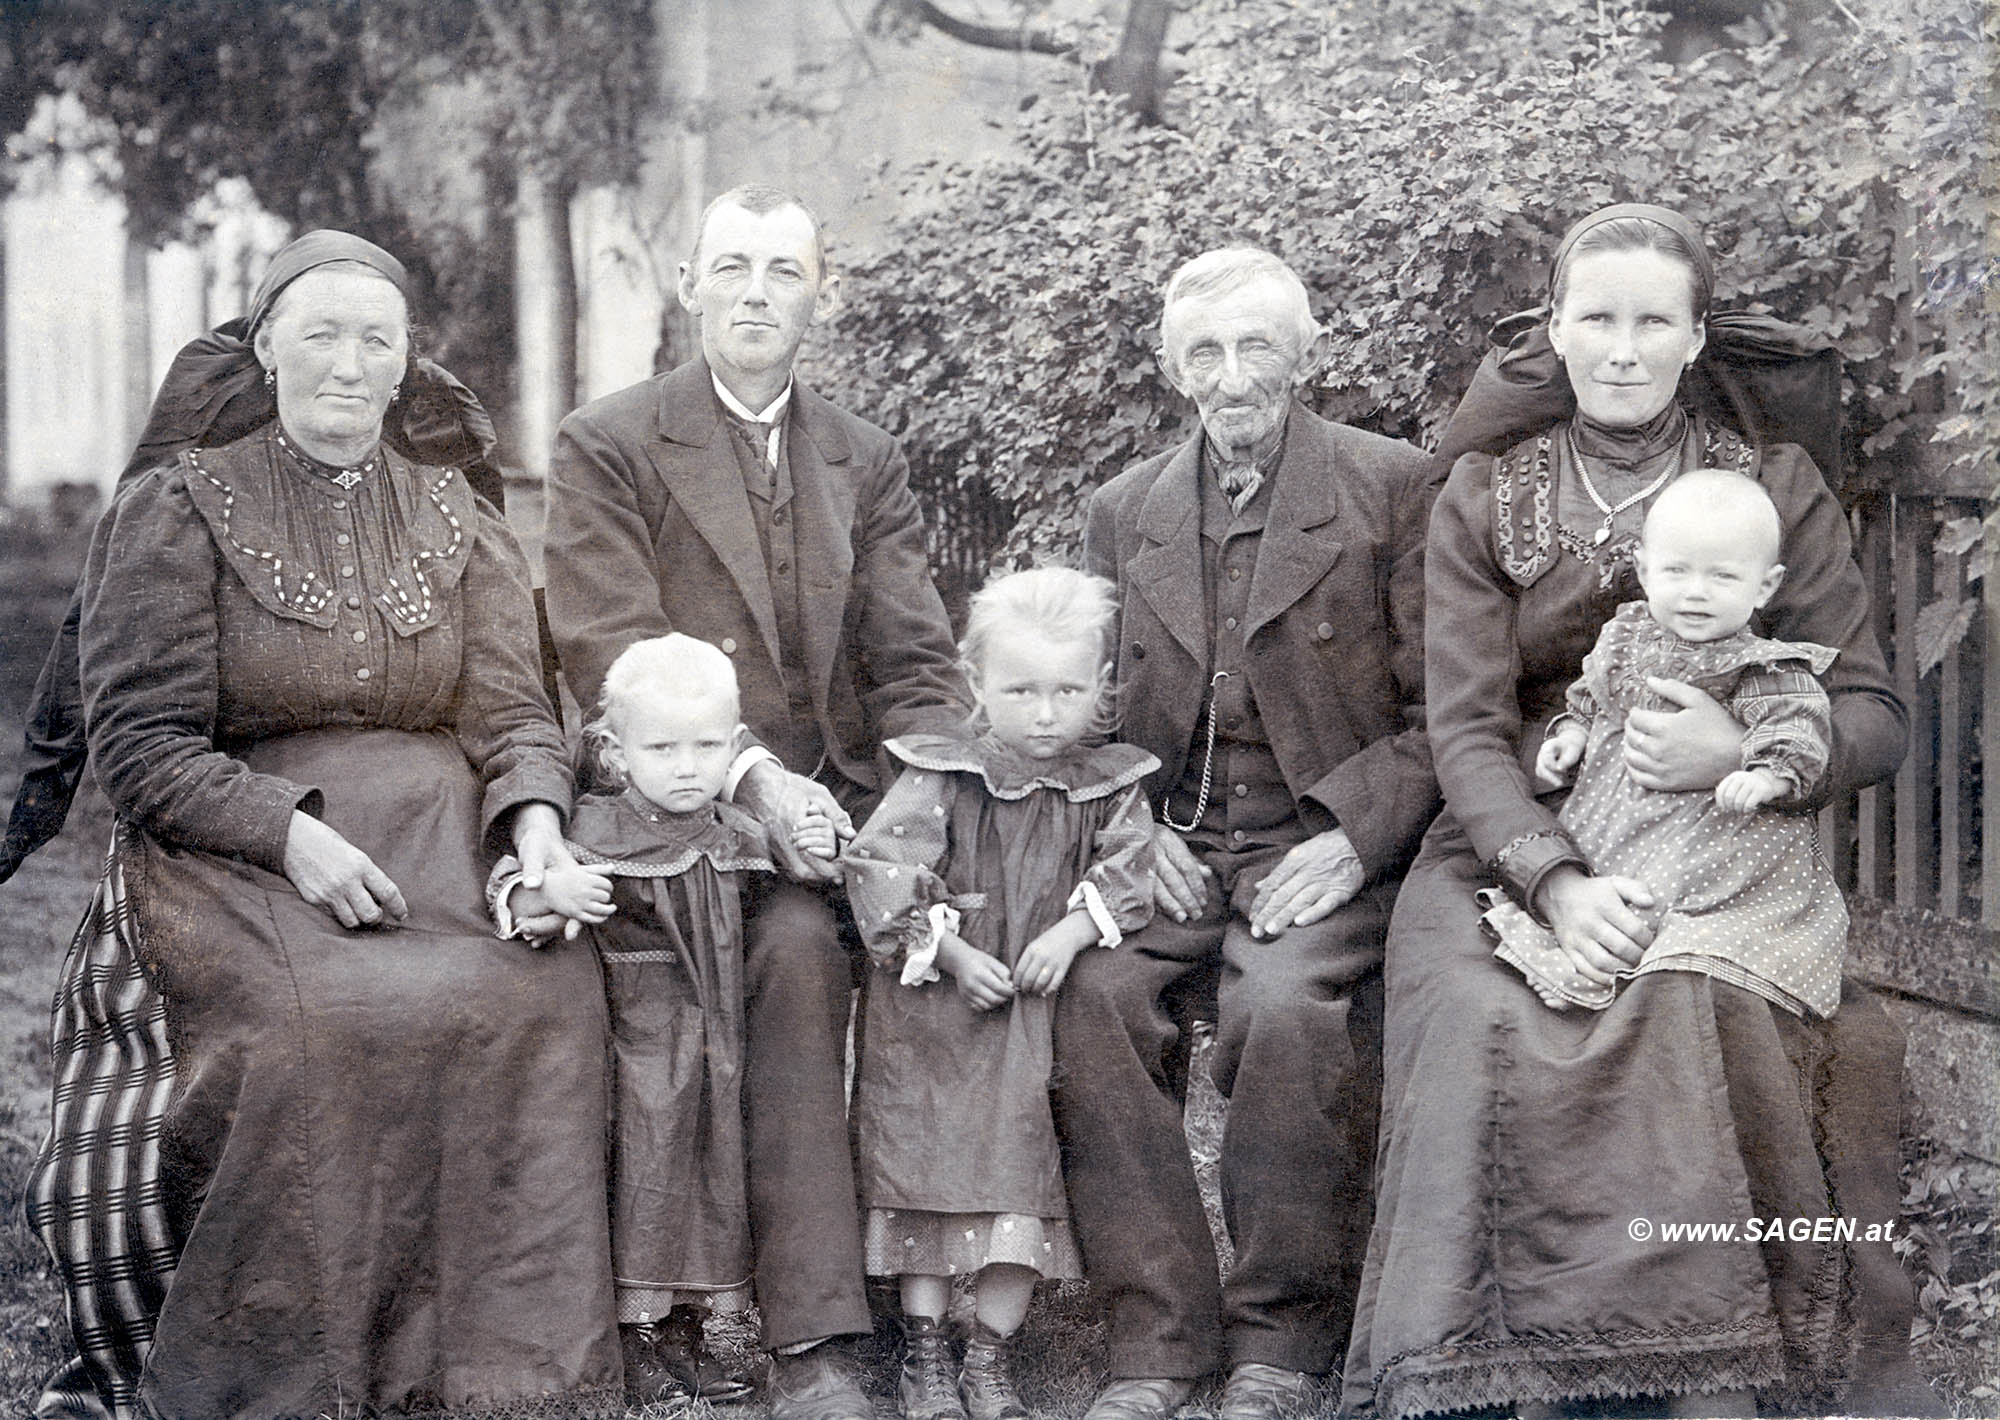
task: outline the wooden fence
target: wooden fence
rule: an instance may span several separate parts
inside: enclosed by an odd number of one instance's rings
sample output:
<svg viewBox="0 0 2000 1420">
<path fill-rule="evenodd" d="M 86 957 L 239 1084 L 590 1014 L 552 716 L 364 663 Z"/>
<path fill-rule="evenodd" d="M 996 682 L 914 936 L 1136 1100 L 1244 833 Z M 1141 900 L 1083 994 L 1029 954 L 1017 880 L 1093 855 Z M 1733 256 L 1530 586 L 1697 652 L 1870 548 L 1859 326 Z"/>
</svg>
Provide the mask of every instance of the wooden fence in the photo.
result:
<svg viewBox="0 0 2000 1420">
<path fill-rule="evenodd" d="M 1822 828 L 1842 877 L 1857 893 L 1908 909 L 2000 927 L 2000 892 L 1983 893 L 1985 882 L 2000 883 L 2000 792 L 1987 793 L 1985 770 L 1986 705 L 2000 707 L 2000 589 L 1973 583 L 1974 617 L 1963 639 L 1928 673 L 1919 675 L 1915 630 L 1919 613 L 1933 598 L 1964 586 L 1964 558 L 1936 551 L 1939 531 L 1951 519 L 1982 516 L 1985 501 L 1948 485 L 1870 496 L 1853 509 L 1859 555 L 1897 688 L 1910 710 L 1910 750 L 1893 782 L 1861 793 L 1856 804 L 1829 809 Z M 2000 734 L 2000 711 L 1991 725 Z"/>
</svg>

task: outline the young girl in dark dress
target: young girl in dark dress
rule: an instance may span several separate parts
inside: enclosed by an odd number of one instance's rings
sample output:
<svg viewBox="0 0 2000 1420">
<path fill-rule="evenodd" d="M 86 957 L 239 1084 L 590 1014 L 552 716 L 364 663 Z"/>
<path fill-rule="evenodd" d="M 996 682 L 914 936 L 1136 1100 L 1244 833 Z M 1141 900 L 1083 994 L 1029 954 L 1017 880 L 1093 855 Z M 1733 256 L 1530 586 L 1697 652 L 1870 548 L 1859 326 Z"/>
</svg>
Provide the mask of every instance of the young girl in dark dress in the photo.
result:
<svg viewBox="0 0 2000 1420">
<path fill-rule="evenodd" d="M 702 1348 L 703 1320 L 709 1310 L 747 1308 L 751 1270 L 741 1094 L 745 1025 L 741 890 L 753 875 L 771 871 L 760 827 L 748 815 L 717 799 L 742 738 L 736 678 L 729 657 L 711 644 L 677 633 L 633 643 L 614 661 L 605 679 L 599 713 L 584 732 L 618 791 L 579 798 L 566 837 L 578 866 L 550 869 L 539 888 L 522 887 L 504 859 L 494 876 L 495 915 L 501 922 L 557 914 L 582 924 L 603 964 L 612 1040 L 611 1244 L 627 1403 L 637 1407 L 699 1396 L 712 1402 L 741 1399 L 751 1387 L 726 1373 Z M 804 850 L 833 856 L 833 826 L 823 820 L 793 836 Z"/>
<path fill-rule="evenodd" d="M 979 710 L 962 735 L 907 735 L 886 746 L 907 767 L 842 859 L 857 922 L 878 969 L 870 985 L 856 1100 L 869 1273 L 900 1276 L 907 1344 L 899 1393 L 908 1420 L 995 1420 L 1026 1415 L 1008 1373 L 1008 1354 L 1037 1279 L 1081 1276 L 1068 1218 L 1048 1097 L 1053 999 L 1077 953 L 1096 945 L 1112 947 L 1151 917 L 1151 819 L 1139 782 L 1158 762 L 1136 747 L 1098 743 L 1110 723 L 1113 590 L 1105 580 L 1063 568 L 1003 576 L 974 597 L 961 654 Z M 976 1322 L 955 1387 L 943 1327 L 952 1276 L 976 1276 Z"/>
</svg>

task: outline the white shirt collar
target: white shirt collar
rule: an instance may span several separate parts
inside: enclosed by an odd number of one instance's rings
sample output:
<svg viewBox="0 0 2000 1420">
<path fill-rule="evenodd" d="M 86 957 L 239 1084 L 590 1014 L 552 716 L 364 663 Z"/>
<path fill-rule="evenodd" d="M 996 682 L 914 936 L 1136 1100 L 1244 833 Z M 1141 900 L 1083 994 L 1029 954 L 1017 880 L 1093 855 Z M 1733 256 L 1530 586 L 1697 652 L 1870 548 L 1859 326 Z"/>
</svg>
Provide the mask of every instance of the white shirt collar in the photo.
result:
<svg viewBox="0 0 2000 1420">
<path fill-rule="evenodd" d="M 761 411 L 751 411 L 731 393 L 717 375 L 711 370 L 711 377 L 716 393 L 728 410 L 742 418 L 767 423 L 775 423 L 786 410 L 793 392 L 793 380 L 789 378 L 783 390 Z"/>
</svg>

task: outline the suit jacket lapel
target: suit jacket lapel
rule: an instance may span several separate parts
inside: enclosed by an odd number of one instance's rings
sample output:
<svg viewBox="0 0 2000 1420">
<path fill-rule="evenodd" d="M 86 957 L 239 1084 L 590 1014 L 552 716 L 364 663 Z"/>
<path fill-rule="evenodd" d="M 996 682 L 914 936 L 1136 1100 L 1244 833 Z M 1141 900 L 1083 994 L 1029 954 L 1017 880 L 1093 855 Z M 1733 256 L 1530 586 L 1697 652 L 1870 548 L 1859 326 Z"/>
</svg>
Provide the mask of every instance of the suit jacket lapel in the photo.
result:
<svg viewBox="0 0 2000 1420">
<path fill-rule="evenodd" d="M 724 431 L 706 362 L 696 359 L 675 370 L 663 384 L 659 420 L 660 437 L 652 450 L 656 467 L 678 507 L 722 563 L 751 612 L 774 666 L 779 665 L 780 651 L 774 604 L 763 552 L 733 451 L 721 441 Z"/>
<path fill-rule="evenodd" d="M 1146 544 L 1132 559 L 1133 584 L 1168 631 L 1201 667 L 1209 665 L 1200 530 L 1198 477 L 1201 435 L 1197 434 L 1173 455 L 1148 492 L 1139 513 L 1138 529 Z"/>
<path fill-rule="evenodd" d="M 795 384 L 790 425 L 789 460 L 795 539 L 802 595 L 800 613 L 805 664 L 814 701 L 822 707 L 838 655 L 854 559 L 853 528 L 856 492 L 851 471 L 851 448 L 833 406 L 801 384 Z"/>
<path fill-rule="evenodd" d="M 1302 408 L 1292 410 L 1283 457 L 1276 474 L 1269 517 L 1262 539 L 1248 599 L 1245 632 L 1246 639 L 1281 614 L 1323 578 L 1341 555 L 1342 545 L 1334 538 L 1340 470 L 1318 419 Z"/>
</svg>

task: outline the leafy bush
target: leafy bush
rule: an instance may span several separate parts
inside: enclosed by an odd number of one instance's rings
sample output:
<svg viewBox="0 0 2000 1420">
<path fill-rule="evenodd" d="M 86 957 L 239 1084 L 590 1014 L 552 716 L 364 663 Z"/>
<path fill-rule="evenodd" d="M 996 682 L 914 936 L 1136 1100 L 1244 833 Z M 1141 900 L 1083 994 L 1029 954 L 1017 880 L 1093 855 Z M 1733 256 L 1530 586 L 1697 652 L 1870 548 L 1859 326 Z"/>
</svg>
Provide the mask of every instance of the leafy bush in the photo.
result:
<svg viewBox="0 0 2000 1420">
<path fill-rule="evenodd" d="M 1924 1371 L 1939 1377 L 1958 1414 L 1993 1414 L 2000 1399 L 2000 1273 L 2000 1243 L 1993 1231 L 1996 1208 L 2000 1208 L 2000 1170 L 1990 1163 L 1957 1154 L 1928 1141 L 1907 1141 L 1904 1165 L 1903 1235 L 1896 1244 L 1897 1253 L 1917 1279 L 1919 1313 L 1912 1332 L 1913 1348 Z"/>
<path fill-rule="evenodd" d="M 1798 35 L 1717 50 L 1678 67 L 1660 58 L 1661 15 L 1638 4 L 1553 0 L 1518 7 L 1461 0 L 1196 0 L 1165 126 L 1145 126 L 1077 79 L 1052 85 L 1030 109 L 1009 152 L 975 165 L 924 165 L 897 178 L 905 214 L 879 247 L 850 264 L 852 304 L 819 359 L 836 394 L 901 433 L 938 524 L 940 560 L 955 578 L 977 579 L 987 559 L 1063 553 L 1075 542 L 1088 489 L 1187 432 L 1189 414 L 1155 366 L 1159 288 L 1179 261 L 1228 240 L 1272 248 L 1303 275 L 1334 341 L 1308 399 L 1328 416 L 1420 439 L 1435 432 L 1466 384 L 1494 317 L 1542 300 L 1549 254 L 1569 221 L 1606 201 L 1652 199 L 1704 222 L 1720 263 L 1719 305 L 1766 308 L 1826 330 L 1849 358 L 1849 430 L 1862 480 L 1893 481 L 1935 436 L 1986 487 L 2000 469 L 2000 340 L 1991 297 L 1985 111 L 2000 20 L 1972 0 L 1863 0 L 1804 22 Z"/>
</svg>

